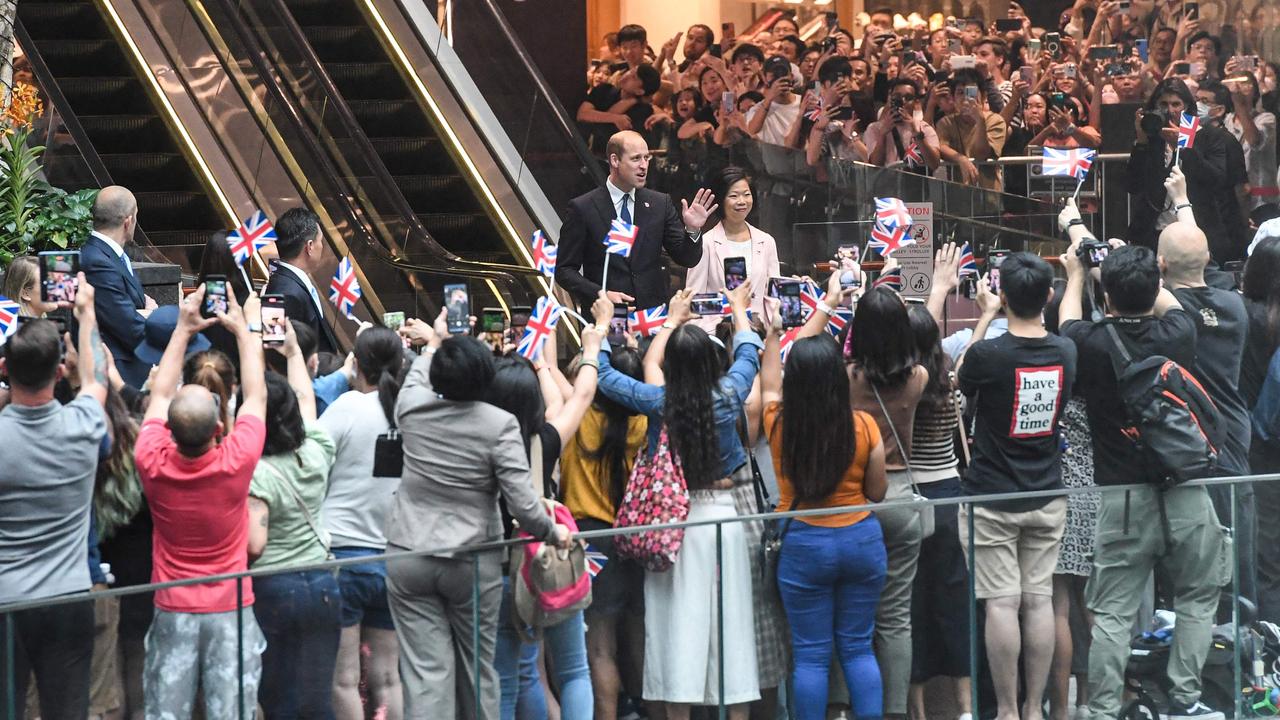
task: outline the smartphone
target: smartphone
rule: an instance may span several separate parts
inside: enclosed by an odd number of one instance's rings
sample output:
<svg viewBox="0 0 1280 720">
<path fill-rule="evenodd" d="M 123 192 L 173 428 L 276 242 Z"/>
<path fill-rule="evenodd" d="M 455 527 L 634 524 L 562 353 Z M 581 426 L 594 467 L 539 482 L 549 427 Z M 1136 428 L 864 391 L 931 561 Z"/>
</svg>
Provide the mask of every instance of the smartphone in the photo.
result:
<svg viewBox="0 0 1280 720">
<path fill-rule="evenodd" d="M 735 110 L 736 94 L 732 91 L 723 91 L 721 98 L 721 111 L 726 115 L 731 114 Z"/>
<path fill-rule="evenodd" d="M 719 316 L 723 314 L 722 310 L 723 306 L 721 293 L 704 293 L 702 294 L 696 294 L 691 300 L 691 310 L 695 315 L 702 316 Z"/>
<path fill-rule="evenodd" d="M 406 317 L 404 311 L 397 311 L 393 312 L 384 312 L 382 316 L 382 321 L 384 326 L 389 329 L 395 331 L 404 325 Z"/>
<path fill-rule="evenodd" d="M 624 344 L 629 331 L 629 317 L 630 313 L 629 308 L 626 304 L 614 304 L 613 315 L 610 322 L 607 340 L 612 343 L 617 344 Z"/>
<path fill-rule="evenodd" d="M 961 40 L 957 38 L 952 38 L 948 40 L 948 53 L 953 56 L 959 55 L 963 52 L 963 48 Z M 953 68 L 955 67 L 953 63 Z"/>
<path fill-rule="evenodd" d="M 773 298 L 781 298 L 779 287 L 783 284 L 796 281 L 792 278 L 777 276 L 769 278 L 767 288 L 767 296 Z"/>
<path fill-rule="evenodd" d="M 1098 45 L 1089 48 L 1088 53 L 1089 58 L 1096 61 L 1115 59 L 1119 54 L 1117 45 L 1110 44 L 1108 45 Z"/>
<path fill-rule="evenodd" d="M 1073 63 L 1068 63 L 1062 66 L 1063 78 L 1077 78 L 1077 66 Z"/>
<path fill-rule="evenodd" d="M 839 24 L 838 13 L 829 11 L 824 13 L 824 20 L 826 28 L 829 33 L 837 28 Z"/>
<path fill-rule="evenodd" d="M 735 24 L 732 22 L 726 22 L 721 24 L 721 36 L 723 44 L 731 44 L 736 35 Z"/>
<path fill-rule="evenodd" d="M 953 70 L 972 69 L 976 68 L 976 57 L 972 55 L 956 55 L 951 58 L 951 66 Z"/>
<path fill-rule="evenodd" d="M 1014 32 L 1021 31 L 1023 24 L 1021 18 L 1001 18 L 995 20 L 995 26 L 997 31 L 1001 33 Z"/>
<path fill-rule="evenodd" d="M 468 288 L 465 283 L 444 284 L 444 300 L 446 308 L 446 318 L 448 333 L 453 334 L 464 334 L 470 331 L 470 301 Z"/>
<path fill-rule="evenodd" d="M 39 266 L 41 286 L 41 298 L 44 303 L 67 302 L 74 303 L 78 288 L 77 276 L 80 266 L 80 253 L 76 251 L 48 251 L 39 253 Z"/>
<path fill-rule="evenodd" d="M 1122 13 L 1130 13 L 1131 4 L 1130 0 L 1118 0 L 1118 11 Z"/>
<path fill-rule="evenodd" d="M 988 276 L 991 293 L 998 295 L 1000 291 L 1000 265 L 1009 254 L 1008 250 L 993 249 L 989 251 L 987 256 Z"/>
<path fill-rule="evenodd" d="M 1256 71 L 1258 64 L 1258 56 L 1254 55 L 1246 55 L 1244 56 L 1237 56 L 1237 60 L 1238 68 L 1242 71 Z"/>
<path fill-rule="evenodd" d="M 1061 53 L 1061 35 L 1057 32 L 1048 32 L 1043 34 L 1043 47 L 1045 52 L 1054 60 L 1059 60 Z"/>
<path fill-rule="evenodd" d="M 510 324 L 513 328 L 518 327 L 522 328 L 527 326 L 528 320 L 532 312 L 532 306 L 511 306 L 511 317 Z"/>
<path fill-rule="evenodd" d="M 265 346 L 278 346 L 283 345 L 286 339 L 288 328 L 284 296 L 280 294 L 268 294 L 262 296 L 261 303 L 262 329 L 262 341 Z"/>
<path fill-rule="evenodd" d="M 907 50 L 902 53 L 901 57 L 900 66 L 904 68 L 918 61 L 917 53 L 913 50 Z"/>
<path fill-rule="evenodd" d="M 1049 93 L 1048 102 L 1048 106 L 1051 108 L 1066 110 L 1070 107 L 1070 103 L 1066 93 L 1058 92 Z"/>
<path fill-rule="evenodd" d="M 481 320 L 481 331 L 487 333 L 501 333 L 505 331 L 506 327 L 506 316 L 500 308 L 487 307 L 482 309 Z"/>
<path fill-rule="evenodd" d="M 1103 70 L 1104 75 L 1112 77 L 1127 75 L 1131 73 L 1130 67 L 1123 63 L 1117 62 L 1113 62 L 1106 65 Z"/>
<path fill-rule="evenodd" d="M 1031 86 L 1035 86 L 1035 68 L 1029 65 L 1026 65 L 1019 68 L 1020 78 L 1023 82 Z"/>
<path fill-rule="evenodd" d="M 726 290 L 733 290 L 745 282 L 747 275 L 746 259 L 743 257 L 732 257 L 723 259 L 724 278 L 725 282 L 724 286 Z"/>
<path fill-rule="evenodd" d="M 1042 40 L 1039 38 L 1032 38 L 1027 41 L 1027 46 L 1033 58 L 1041 53 L 1042 45 Z"/>
<path fill-rule="evenodd" d="M 1188 20 L 1199 20 L 1199 3 L 1194 1 L 1187 0 L 1182 3 L 1183 17 Z"/>
<path fill-rule="evenodd" d="M 978 100 L 978 87 L 971 85 L 966 85 L 964 88 L 964 93 L 967 100 L 975 102 Z"/>
<path fill-rule="evenodd" d="M 219 313 L 224 313 L 228 312 L 227 281 L 225 275 L 217 275 L 211 274 L 206 277 L 205 286 L 205 292 L 201 309 L 201 316 L 205 318 L 216 318 Z"/>
<path fill-rule="evenodd" d="M 1223 271 L 1231 273 L 1234 280 L 1235 288 L 1239 289 L 1243 286 L 1244 261 L 1228 261 L 1222 264 Z"/>
<path fill-rule="evenodd" d="M 1136 39 L 1136 46 L 1139 58 L 1143 63 L 1147 63 L 1149 60 L 1149 49 L 1148 40 L 1144 38 Z"/>
<path fill-rule="evenodd" d="M 1205 63 L 1196 61 L 1189 63 L 1189 73 L 1194 78 L 1199 78 L 1203 76 L 1205 72 Z"/>
<path fill-rule="evenodd" d="M 1172 75 L 1189 75 L 1191 72 L 1191 63 L 1187 62 L 1177 62 L 1173 64 Z"/>
<path fill-rule="evenodd" d="M 780 294 L 780 306 L 779 310 L 783 327 L 788 328 L 799 327 L 805 323 L 801 293 L 801 284 L 796 280 L 779 286 Z"/>
<path fill-rule="evenodd" d="M 723 54 L 722 47 L 720 43 L 714 43 L 709 46 L 708 52 L 712 57 L 721 58 Z"/>
</svg>

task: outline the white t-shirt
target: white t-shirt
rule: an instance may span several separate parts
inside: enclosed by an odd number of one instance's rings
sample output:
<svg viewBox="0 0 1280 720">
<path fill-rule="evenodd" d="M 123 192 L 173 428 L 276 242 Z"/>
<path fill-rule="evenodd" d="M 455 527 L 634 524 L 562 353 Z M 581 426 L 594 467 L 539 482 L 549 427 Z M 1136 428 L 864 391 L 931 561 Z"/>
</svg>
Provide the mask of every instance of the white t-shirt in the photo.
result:
<svg viewBox="0 0 1280 720">
<path fill-rule="evenodd" d="M 367 393 L 351 390 L 338 397 L 317 421 L 329 434 L 336 447 L 334 462 L 330 471 L 328 491 L 322 507 L 321 524 L 331 534 L 333 547 L 386 548 L 384 529 L 401 478 L 372 477 L 377 436 L 387 432 L 390 426 L 384 414 L 376 391 Z"/>
<path fill-rule="evenodd" d="M 776 101 L 770 105 L 758 138 L 762 142 L 775 145 L 784 145 L 787 135 L 800 113 L 801 103 L 793 93 L 793 102 L 787 106 Z M 764 107 L 764 103 L 758 103 L 747 112 L 747 119 L 749 124 L 756 114 Z"/>
</svg>

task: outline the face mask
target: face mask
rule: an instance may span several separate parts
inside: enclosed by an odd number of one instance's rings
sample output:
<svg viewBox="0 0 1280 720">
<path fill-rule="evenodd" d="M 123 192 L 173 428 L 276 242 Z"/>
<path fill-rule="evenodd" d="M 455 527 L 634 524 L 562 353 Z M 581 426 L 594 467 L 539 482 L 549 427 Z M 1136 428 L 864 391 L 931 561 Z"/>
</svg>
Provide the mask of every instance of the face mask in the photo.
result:
<svg viewBox="0 0 1280 720">
<path fill-rule="evenodd" d="M 1202 120 L 1208 120 L 1210 117 L 1211 107 L 1208 103 L 1202 102 L 1197 102 L 1196 108 L 1198 117 Z"/>
</svg>

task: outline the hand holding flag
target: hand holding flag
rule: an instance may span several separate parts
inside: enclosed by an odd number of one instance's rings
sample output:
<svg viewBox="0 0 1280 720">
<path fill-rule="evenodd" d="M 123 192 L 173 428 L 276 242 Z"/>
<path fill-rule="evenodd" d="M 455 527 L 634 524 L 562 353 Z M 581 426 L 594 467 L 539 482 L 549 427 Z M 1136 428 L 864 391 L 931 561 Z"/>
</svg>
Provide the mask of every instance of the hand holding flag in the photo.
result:
<svg viewBox="0 0 1280 720">
<path fill-rule="evenodd" d="M 1042 171 L 1044 176 L 1067 176 L 1074 177 L 1079 183 L 1084 180 L 1096 155 L 1096 151 L 1088 148 L 1061 148 L 1043 147 Z"/>
</svg>

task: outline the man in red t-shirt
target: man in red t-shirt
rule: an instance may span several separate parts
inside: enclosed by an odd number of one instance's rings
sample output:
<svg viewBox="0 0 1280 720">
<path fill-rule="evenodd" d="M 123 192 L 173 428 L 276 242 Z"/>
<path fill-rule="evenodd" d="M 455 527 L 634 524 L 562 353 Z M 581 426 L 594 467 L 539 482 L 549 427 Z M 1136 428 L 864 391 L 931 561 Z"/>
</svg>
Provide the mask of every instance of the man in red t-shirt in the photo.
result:
<svg viewBox="0 0 1280 720">
<path fill-rule="evenodd" d="M 153 583 L 247 571 L 248 487 L 265 442 L 266 389 L 258 298 L 251 294 L 243 311 L 231 295 L 229 311 L 207 320 L 199 314 L 204 294 L 203 285 L 182 304 L 177 325 L 159 365 L 153 385 L 150 404 L 136 443 L 136 464 L 153 519 Z M 148 632 L 144 674 L 145 709 L 148 717 L 191 717 L 198 686 L 203 690 L 206 718 L 253 717 L 265 641 L 251 608 L 253 597 L 250 579 L 178 586 L 155 592 L 156 614 Z M 239 349 L 242 398 L 233 431 L 225 435 L 217 396 L 198 384 L 178 385 L 188 343 L 197 332 L 218 323 L 235 335 Z M 243 634 L 243 677 L 237 674 L 237 619 Z M 244 704 L 240 712 L 235 708 L 240 697 Z"/>
</svg>

